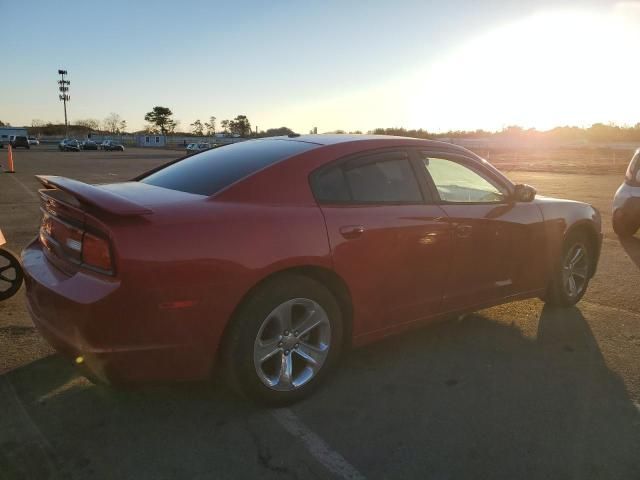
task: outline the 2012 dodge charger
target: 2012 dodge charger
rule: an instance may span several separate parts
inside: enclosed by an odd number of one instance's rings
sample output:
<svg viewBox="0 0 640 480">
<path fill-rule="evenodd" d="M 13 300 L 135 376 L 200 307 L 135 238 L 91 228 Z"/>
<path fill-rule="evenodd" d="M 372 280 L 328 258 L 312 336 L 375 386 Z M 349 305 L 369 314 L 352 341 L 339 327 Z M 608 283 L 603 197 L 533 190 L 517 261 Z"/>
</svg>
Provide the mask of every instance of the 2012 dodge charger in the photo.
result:
<svg viewBox="0 0 640 480">
<path fill-rule="evenodd" d="M 286 404 L 303 398 L 321 383 L 347 347 L 362 345 L 441 317 L 534 296 L 558 306 L 571 306 L 581 299 L 596 268 L 601 246 L 600 214 L 586 203 L 540 197 L 531 186 L 513 184 L 489 163 L 465 149 L 444 143 L 398 137 L 309 135 L 253 140 L 222 147 L 172 162 L 128 182 L 94 186 L 61 177 L 40 177 L 43 218 L 39 235 L 22 253 L 31 316 L 41 333 L 61 353 L 75 360 L 88 376 L 113 383 L 206 378 L 217 364 L 233 386 L 249 397 L 270 404 Z"/>
</svg>

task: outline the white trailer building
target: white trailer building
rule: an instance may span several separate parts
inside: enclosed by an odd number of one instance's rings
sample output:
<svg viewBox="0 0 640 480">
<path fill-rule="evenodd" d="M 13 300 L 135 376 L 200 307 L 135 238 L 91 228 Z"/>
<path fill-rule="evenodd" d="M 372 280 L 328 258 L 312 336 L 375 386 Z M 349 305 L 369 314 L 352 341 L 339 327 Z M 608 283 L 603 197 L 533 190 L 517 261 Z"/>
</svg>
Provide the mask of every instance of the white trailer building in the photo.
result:
<svg viewBox="0 0 640 480">
<path fill-rule="evenodd" d="M 23 127 L 0 127 L 0 147 L 1 149 L 4 145 L 8 145 L 11 140 L 17 136 L 27 136 L 27 129 Z"/>
</svg>

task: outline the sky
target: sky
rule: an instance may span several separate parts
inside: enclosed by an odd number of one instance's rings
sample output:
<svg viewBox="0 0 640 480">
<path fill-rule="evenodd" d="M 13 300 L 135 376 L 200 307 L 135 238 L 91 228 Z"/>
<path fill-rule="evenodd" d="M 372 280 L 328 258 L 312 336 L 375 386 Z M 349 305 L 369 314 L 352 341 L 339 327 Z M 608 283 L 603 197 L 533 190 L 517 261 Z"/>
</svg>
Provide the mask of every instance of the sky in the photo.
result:
<svg viewBox="0 0 640 480">
<path fill-rule="evenodd" d="M 130 131 L 145 127 L 144 115 L 156 105 L 169 106 L 183 131 L 196 119 L 230 119 L 241 113 L 262 130 L 283 126 L 304 133 L 317 126 L 319 133 L 338 129 L 366 131 L 378 127 L 424 128 L 430 131 L 500 129 L 510 125 L 547 129 L 559 125 L 586 126 L 598 122 L 633 125 L 640 122 L 640 63 L 637 59 L 640 42 L 640 1 L 481 1 L 467 0 L 431 1 L 379 1 L 257 2 L 169 1 L 51 2 L 0 0 L 3 19 L 22 19 L 1 23 L 0 43 L 5 61 L 0 78 L 0 120 L 15 125 L 31 125 L 33 119 L 62 123 L 65 115 L 57 93 L 58 68 L 69 71 L 71 101 L 68 107 L 70 121 L 89 118 L 101 120 L 114 111 L 127 121 Z"/>
</svg>

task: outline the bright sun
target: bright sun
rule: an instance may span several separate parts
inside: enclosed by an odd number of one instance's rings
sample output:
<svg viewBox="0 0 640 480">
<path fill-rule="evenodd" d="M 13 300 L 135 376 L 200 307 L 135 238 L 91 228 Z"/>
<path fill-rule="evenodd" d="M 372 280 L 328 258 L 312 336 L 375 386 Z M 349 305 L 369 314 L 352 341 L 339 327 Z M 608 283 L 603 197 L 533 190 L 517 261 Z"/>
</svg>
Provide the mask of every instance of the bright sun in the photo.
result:
<svg viewBox="0 0 640 480">
<path fill-rule="evenodd" d="M 640 3 L 617 4 L 610 13 L 600 14 L 568 11 L 538 14 L 521 21 L 500 27 L 466 44 L 430 66 L 415 79 L 414 87 L 421 93 L 407 102 L 411 127 L 425 127 L 432 130 L 487 128 L 496 129 L 512 124 L 543 129 L 565 124 L 586 125 L 597 122 L 635 123 L 640 121 L 640 63 L 637 59 L 640 45 Z"/>
<path fill-rule="evenodd" d="M 496 131 L 512 124 L 542 130 L 564 125 L 587 126 L 597 122 L 634 125 L 640 121 L 640 62 L 637 55 L 640 50 L 640 2 L 622 2 L 601 11 L 554 10 L 536 14 L 512 23 L 489 29 L 483 34 L 442 51 L 439 57 L 426 60 L 424 66 L 416 65 L 413 73 L 332 96 L 299 103 L 268 114 L 284 125 L 289 118 L 307 119 L 309 126 L 366 130 L 381 127 L 423 128 L 433 132 L 483 129 Z"/>
</svg>

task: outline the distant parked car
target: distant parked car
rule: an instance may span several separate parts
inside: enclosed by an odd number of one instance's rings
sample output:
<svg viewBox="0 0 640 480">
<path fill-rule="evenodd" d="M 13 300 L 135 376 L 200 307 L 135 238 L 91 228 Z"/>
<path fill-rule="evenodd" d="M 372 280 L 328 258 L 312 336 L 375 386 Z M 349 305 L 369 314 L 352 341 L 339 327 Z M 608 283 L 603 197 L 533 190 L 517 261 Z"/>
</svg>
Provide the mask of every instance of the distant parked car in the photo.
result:
<svg viewBox="0 0 640 480">
<path fill-rule="evenodd" d="M 122 144 L 114 142 L 114 141 L 109 140 L 104 142 L 103 142 L 101 146 L 103 150 L 108 151 L 124 151 L 124 147 Z"/>
<path fill-rule="evenodd" d="M 10 143 L 13 148 L 17 148 L 21 147 L 23 148 L 30 149 L 29 141 L 28 140 L 26 136 L 15 136 L 15 137 Z"/>
<path fill-rule="evenodd" d="M 59 144 L 58 146 L 60 151 L 75 151 L 79 152 L 81 148 L 80 142 L 74 139 L 63 139 Z"/>
<path fill-rule="evenodd" d="M 640 227 L 640 149 L 638 149 L 633 156 L 627 169 L 624 181 L 615 194 L 613 204 L 613 228 L 616 234 L 621 237 L 629 237 L 634 235 Z"/>
<path fill-rule="evenodd" d="M 29 145 L 39 145 L 39 140 L 36 138 L 32 136 L 30 136 L 29 135 L 28 140 Z"/>
<path fill-rule="evenodd" d="M 95 142 L 91 140 L 85 140 L 87 141 L 83 141 L 81 146 L 82 150 L 98 150 L 98 144 Z"/>
<path fill-rule="evenodd" d="M 208 143 L 189 143 L 186 148 L 186 152 L 188 155 L 200 152 L 211 148 L 211 145 Z"/>
</svg>

